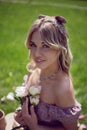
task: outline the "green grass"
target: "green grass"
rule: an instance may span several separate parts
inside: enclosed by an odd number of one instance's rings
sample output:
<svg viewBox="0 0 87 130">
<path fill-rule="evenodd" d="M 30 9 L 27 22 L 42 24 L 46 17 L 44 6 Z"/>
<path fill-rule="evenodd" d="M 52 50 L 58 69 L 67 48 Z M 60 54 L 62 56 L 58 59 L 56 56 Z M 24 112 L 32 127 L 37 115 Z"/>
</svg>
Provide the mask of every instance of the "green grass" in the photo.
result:
<svg viewBox="0 0 87 130">
<path fill-rule="evenodd" d="M 32 4 L 32 1 L 31 1 L 27 3 L 20 3 L 0 2 L 0 98 L 4 95 L 6 95 L 9 91 L 13 91 L 13 87 L 20 85 L 22 82 L 23 76 L 27 73 L 26 66 L 27 62 L 28 64 L 28 50 L 26 49 L 24 44 L 28 30 L 34 20 L 37 18 L 38 14 L 57 15 L 61 15 L 65 17 L 66 17 L 67 21 L 67 25 L 66 25 L 70 35 L 70 46 L 74 57 L 71 68 L 71 72 L 73 79 L 74 86 L 77 100 L 82 104 L 82 109 L 83 107 L 82 113 L 86 115 L 87 118 L 87 100 L 86 102 L 87 96 L 86 94 L 87 90 L 87 67 L 86 69 L 87 61 L 87 51 L 86 53 L 87 47 L 86 43 L 87 41 L 87 8 L 77 9 L 64 6 L 54 6 L 46 4 L 46 2 L 49 3 L 53 3 L 53 4 L 58 3 L 62 4 L 75 5 L 83 7 L 87 7 L 87 2 L 85 1 L 78 1 L 80 0 L 75 1 L 63 0 L 55 0 L 55 3 L 54 2 L 53 0 L 37 0 L 44 3 L 45 4 Z M 0 103 L 0 108 L 4 110 L 6 114 L 7 113 L 15 110 L 17 106 L 17 102 L 5 102 L 4 104 Z M 84 121 L 87 122 L 87 119 Z"/>
</svg>

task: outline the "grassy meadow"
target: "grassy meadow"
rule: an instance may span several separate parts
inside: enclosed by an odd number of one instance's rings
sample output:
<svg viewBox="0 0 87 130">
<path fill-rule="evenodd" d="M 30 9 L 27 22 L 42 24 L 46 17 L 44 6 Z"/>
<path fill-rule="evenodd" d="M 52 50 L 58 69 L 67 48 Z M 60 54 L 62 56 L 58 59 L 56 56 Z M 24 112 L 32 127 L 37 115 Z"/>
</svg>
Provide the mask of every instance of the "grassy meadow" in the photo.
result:
<svg viewBox="0 0 87 130">
<path fill-rule="evenodd" d="M 14 87 L 20 85 L 23 81 L 23 77 L 26 73 L 27 75 L 26 65 L 29 61 L 28 54 L 29 53 L 25 46 L 25 41 L 27 33 L 33 21 L 37 18 L 39 14 L 44 14 L 56 16 L 56 15 L 60 15 L 64 16 L 67 20 L 67 22 L 66 26 L 68 30 L 70 39 L 70 45 L 73 55 L 73 60 L 71 68 L 71 73 L 73 78 L 73 82 L 75 90 L 77 100 L 82 104 L 82 114 L 86 114 L 85 124 L 87 121 L 87 67 L 86 69 L 87 61 L 87 44 L 86 46 L 87 38 L 87 1 L 78 1 L 80 0 L 75 1 L 67 0 L 64 2 L 65 0 L 55 0 L 55 2 L 52 0 L 25 0 L 25 3 L 21 0 L 21 4 L 20 2 L 9 2 L 12 0 L 8 0 L 8 2 L 1 2 L 0 0 L 0 98 L 12 91 L 14 91 Z M 14 111 L 18 105 L 15 101 L 13 102 L 7 101 L 3 103 L 0 102 L 0 109 L 2 109 L 7 113 Z"/>
</svg>

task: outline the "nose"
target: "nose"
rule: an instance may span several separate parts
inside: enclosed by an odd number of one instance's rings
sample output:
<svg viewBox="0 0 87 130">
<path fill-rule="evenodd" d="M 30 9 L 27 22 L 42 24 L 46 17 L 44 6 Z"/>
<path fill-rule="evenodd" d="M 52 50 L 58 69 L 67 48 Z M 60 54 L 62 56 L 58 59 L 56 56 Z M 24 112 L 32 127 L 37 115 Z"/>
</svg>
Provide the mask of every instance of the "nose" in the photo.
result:
<svg viewBox="0 0 87 130">
<path fill-rule="evenodd" d="M 36 48 L 35 51 L 35 56 L 37 57 L 41 55 L 41 48 Z"/>
</svg>

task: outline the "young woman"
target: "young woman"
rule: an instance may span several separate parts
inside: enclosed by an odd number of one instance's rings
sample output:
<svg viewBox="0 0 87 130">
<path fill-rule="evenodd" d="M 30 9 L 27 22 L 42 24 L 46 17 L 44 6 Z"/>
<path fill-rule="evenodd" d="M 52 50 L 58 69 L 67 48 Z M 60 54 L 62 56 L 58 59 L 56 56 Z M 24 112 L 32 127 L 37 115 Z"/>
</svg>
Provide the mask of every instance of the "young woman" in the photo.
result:
<svg viewBox="0 0 87 130">
<path fill-rule="evenodd" d="M 30 76 L 29 77 L 27 84 L 28 87 L 35 86 L 41 86 L 40 101 L 37 106 L 31 106 L 30 108 L 30 112 L 31 114 L 28 113 L 28 98 L 23 104 L 22 109 L 20 112 L 16 112 L 15 117 L 16 121 L 23 125 L 27 125 L 30 130 L 77 130 L 78 119 L 81 109 L 81 108 L 80 104 L 76 101 L 74 92 L 73 85 L 70 73 L 70 67 L 72 59 L 72 55 L 69 46 L 69 41 L 67 32 L 64 26 L 66 22 L 66 20 L 61 16 L 48 16 L 40 15 L 38 19 L 36 20 L 32 26 L 27 38 L 26 45 L 30 52 L 31 63 L 29 67 L 29 68 L 32 67 L 32 71 Z"/>
</svg>

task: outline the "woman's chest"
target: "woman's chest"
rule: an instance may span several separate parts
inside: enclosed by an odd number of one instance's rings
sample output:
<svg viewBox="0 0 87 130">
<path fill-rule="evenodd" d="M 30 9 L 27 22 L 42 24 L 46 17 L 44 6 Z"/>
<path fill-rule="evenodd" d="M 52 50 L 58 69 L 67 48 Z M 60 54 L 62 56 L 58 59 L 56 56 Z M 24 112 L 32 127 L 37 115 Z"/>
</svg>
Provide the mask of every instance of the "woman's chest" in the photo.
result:
<svg viewBox="0 0 87 130">
<path fill-rule="evenodd" d="M 41 90 L 40 98 L 41 100 L 50 104 L 54 104 L 55 102 L 55 85 L 51 84 L 49 82 L 45 84 L 41 84 L 42 89 Z"/>
<path fill-rule="evenodd" d="M 55 91 L 57 86 L 58 88 L 58 81 L 54 80 L 50 81 L 50 80 L 43 81 L 43 82 L 38 79 L 40 78 L 36 79 L 38 78 L 34 78 L 34 81 L 33 79 L 31 83 L 30 81 L 30 86 L 33 86 L 31 85 L 36 86 L 41 86 L 40 99 L 41 100 L 45 102 L 50 104 L 54 104 L 55 102 L 55 96 L 56 98 Z"/>
</svg>

